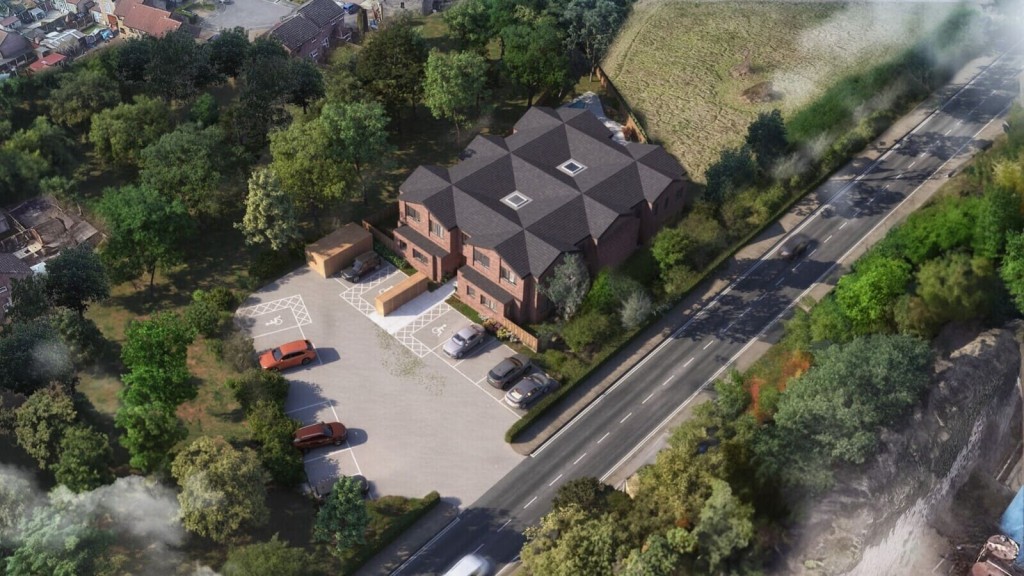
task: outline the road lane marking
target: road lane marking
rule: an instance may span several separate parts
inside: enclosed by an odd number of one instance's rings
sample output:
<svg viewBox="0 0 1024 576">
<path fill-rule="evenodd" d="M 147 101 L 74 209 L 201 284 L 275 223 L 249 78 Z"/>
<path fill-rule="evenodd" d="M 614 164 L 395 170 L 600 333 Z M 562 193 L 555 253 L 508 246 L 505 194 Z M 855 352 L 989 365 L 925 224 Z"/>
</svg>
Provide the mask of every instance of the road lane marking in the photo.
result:
<svg viewBox="0 0 1024 576">
<path fill-rule="evenodd" d="M 833 236 L 834 235 L 829 235 L 823 242 L 823 243 L 827 243 Z"/>
<path fill-rule="evenodd" d="M 411 564 L 437 541 L 443 537 L 448 531 L 461 521 L 461 516 L 457 516 L 444 528 L 391 573 L 391 576 L 399 574 L 407 567 Z"/>
<path fill-rule="evenodd" d="M 948 136 L 952 130 L 952 128 L 948 130 L 944 133 L 944 136 Z"/>
<path fill-rule="evenodd" d="M 473 552 L 473 554 L 475 554 L 486 544 L 480 544 Z"/>
<path fill-rule="evenodd" d="M 575 465 L 585 457 L 587 453 L 585 451 L 583 454 L 576 459 L 573 463 L 573 465 Z"/>
<path fill-rule="evenodd" d="M 696 357 L 691 357 L 685 364 L 684 362 L 683 368 L 685 368 L 691 363 L 692 363 L 695 358 Z M 667 381 L 666 382 L 667 384 Z"/>
<path fill-rule="evenodd" d="M 733 286 L 730 285 L 721 292 L 721 295 L 727 295 L 732 290 Z"/>
<path fill-rule="evenodd" d="M 901 172 L 902 173 L 897 174 L 895 178 L 897 180 L 898 180 L 902 177 L 903 173 Z"/>
<path fill-rule="evenodd" d="M 674 374 L 670 376 L 663 382 L 662 386 L 666 385 L 670 381 L 676 376 Z"/>
<path fill-rule="evenodd" d="M 912 167 L 916 164 L 916 160 L 912 162 L 908 165 L 908 168 L 914 168 Z"/>
<path fill-rule="evenodd" d="M 559 474 L 552 482 L 548 484 L 548 488 L 549 487 L 553 486 L 557 481 L 563 477 L 563 474 Z"/>
<path fill-rule="evenodd" d="M 810 258 L 817 250 L 817 248 L 816 248 L 812 250 L 807 254 L 807 258 Z"/>
<path fill-rule="evenodd" d="M 654 394 L 653 392 L 642 401 L 642 405 L 647 403 L 645 402 L 649 401 L 653 396 Z"/>
<path fill-rule="evenodd" d="M 498 528 L 496 532 L 499 532 L 507 526 L 511 521 L 511 519 L 509 519 L 500 527 Z"/>
<path fill-rule="evenodd" d="M 703 350 L 705 350 L 711 346 L 714 342 L 714 340 L 710 340 L 703 348 Z"/>
<path fill-rule="evenodd" d="M 625 416 L 625 417 L 621 419 L 619 423 L 622 424 L 633 415 L 632 411 Z"/>
<path fill-rule="evenodd" d="M 848 221 L 844 221 L 839 227 L 840 230 L 848 224 Z"/>
<path fill-rule="evenodd" d="M 781 277 L 776 281 L 774 285 L 777 286 L 782 283 L 785 279 L 784 275 L 783 277 Z"/>
<path fill-rule="evenodd" d="M 597 442 L 597 444 L 599 444 L 610 435 L 610 432 L 606 432 Z"/>
<path fill-rule="evenodd" d="M 527 504 L 523 506 L 523 510 L 524 509 L 528 508 L 531 504 L 537 500 L 539 498 L 536 496 L 534 496 Z"/>
</svg>

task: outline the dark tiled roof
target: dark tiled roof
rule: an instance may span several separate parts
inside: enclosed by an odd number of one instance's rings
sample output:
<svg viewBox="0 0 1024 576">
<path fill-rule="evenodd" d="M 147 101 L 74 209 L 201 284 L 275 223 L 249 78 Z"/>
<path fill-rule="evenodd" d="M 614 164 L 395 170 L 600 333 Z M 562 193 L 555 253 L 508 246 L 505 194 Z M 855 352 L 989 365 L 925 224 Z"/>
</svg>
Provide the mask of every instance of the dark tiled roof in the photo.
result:
<svg viewBox="0 0 1024 576">
<path fill-rule="evenodd" d="M 333 0 L 313 0 L 302 6 L 297 12 L 308 19 L 321 28 L 326 27 L 335 23 L 340 19 L 344 17 L 345 11 Z"/>
<path fill-rule="evenodd" d="M 531 107 L 517 123 L 510 137 L 478 136 L 468 145 L 457 164 L 447 169 L 435 166 L 419 166 L 400 187 L 402 200 L 422 204 L 448 229 L 457 227 L 470 236 L 469 244 L 494 249 L 519 276 L 542 275 L 562 252 L 575 251 L 587 237 L 600 238 L 619 216 L 630 214 L 639 203 L 653 200 L 686 177 L 682 165 L 659 146 L 631 143 L 624 146 L 613 142 L 611 132 L 589 111 L 582 109 Z M 502 200 L 515 191 L 531 200 L 517 210 Z M 585 167 L 574 176 L 558 168 L 569 159 Z"/>
<path fill-rule="evenodd" d="M 31 51 L 32 47 L 28 40 L 23 36 L 15 32 L 0 31 L 0 58 L 5 60 L 16 58 Z"/>
<path fill-rule="evenodd" d="M 476 286 L 481 290 L 502 304 L 507 304 L 514 301 L 514 296 L 503 289 L 469 266 L 464 266 L 459 269 L 459 274 L 463 276 L 468 282 Z"/>
<path fill-rule="evenodd" d="M 14 276 L 18 275 L 25 276 L 31 275 L 32 272 L 28 265 L 23 262 L 12 254 L 6 253 L 0 253 L 0 275 L 10 276 Z"/>
<path fill-rule="evenodd" d="M 393 232 L 395 235 L 403 237 L 408 240 L 418 248 L 422 249 L 432 256 L 442 258 L 448 255 L 448 251 L 439 246 L 415 230 L 408 226 L 403 226 L 396 228 Z"/>
<path fill-rule="evenodd" d="M 312 0 L 297 11 L 293 17 L 279 24 L 269 34 L 275 38 L 292 51 L 298 51 L 303 44 L 316 37 L 322 29 L 330 27 L 342 19 L 344 15 L 344 10 L 332 0 Z"/>
</svg>

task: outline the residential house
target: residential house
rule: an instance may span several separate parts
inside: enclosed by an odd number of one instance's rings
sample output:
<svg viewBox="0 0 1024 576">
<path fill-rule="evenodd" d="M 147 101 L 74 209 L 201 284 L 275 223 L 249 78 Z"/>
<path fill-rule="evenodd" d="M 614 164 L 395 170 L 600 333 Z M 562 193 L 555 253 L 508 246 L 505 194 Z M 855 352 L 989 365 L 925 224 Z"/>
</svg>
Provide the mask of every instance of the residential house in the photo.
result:
<svg viewBox="0 0 1024 576">
<path fill-rule="evenodd" d="M 34 60 L 35 56 L 31 43 L 23 36 L 17 32 L 0 30 L 0 70 L 11 70 L 19 68 Z"/>
<path fill-rule="evenodd" d="M 29 65 L 29 70 L 35 73 L 66 65 L 67 57 L 59 53 L 52 53 L 43 57 Z"/>
<path fill-rule="evenodd" d="M 649 241 L 664 224 L 678 215 L 691 200 L 692 191 L 682 165 L 658 145 L 613 142 L 611 131 L 592 113 L 584 109 L 532 107 L 516 124 L 509 138 L 480 135 L 473 140 L 453 167 L 420 166 L 401 184 L 399 198 L 399 226 L 394 232 L 397 248 L 410 264 L 436 282 L 457 275 L 457 296 L 484 316 L 501 316 L 519 324 L 539 322 L 550 312 L 551 305 L 538 289 L 568 252 L 582 255 L 592 273 L 622 264 L 639 246 Z"/>
<path fill-rule="evenodd" d="M 118 0 L 114 6 L 113 19 L 120 32 L 130 38 L 134 38 L 146 36 L 161 37 L 166 34 L 177 30 L 182 25 L 180 21 L 173 19 L 170 12 L 144 4 L 142 0 Z"/>
<path fill-rule="evenodd" d="M 93 0 L 54 0 L 53 4 L 56 9 L 66 13 L 77 15 L 87 13 L 94 3 Z"/>
<path fill-rule="evenodd" d="M 13 281 L 17 280 L 21 280 L 32 275 L 32 271 L 29 266 L 20 260 L 12 254 L 4 253 L 0 253 L 0 323 L 2 323 L 11 301 L 11 293 L 13 286 Z"/>
<path fill-rule="evenodd" d="M 298 9 L 296 13 L 270 30 L 269 35 L 279 41 L 293 57 L 309 58 L 319 63 L 325 62 L 327 52 L 333 40 L 347 40 L 351 38 L 351 31 L 344 23 L 345 10 L 332 0 L 312 0 Z"/>
</svg>

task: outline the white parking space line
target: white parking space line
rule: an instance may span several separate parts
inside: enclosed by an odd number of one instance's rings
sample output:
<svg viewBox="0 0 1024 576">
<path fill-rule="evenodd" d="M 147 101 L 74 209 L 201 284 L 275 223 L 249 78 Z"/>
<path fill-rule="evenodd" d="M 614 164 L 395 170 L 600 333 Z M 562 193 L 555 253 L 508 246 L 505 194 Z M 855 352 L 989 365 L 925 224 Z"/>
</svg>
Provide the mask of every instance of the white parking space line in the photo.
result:
<svg viewBox="0 0 1024 576">
<path fill-rule="evenodd" d="M 330 404 L 334 401 L 325 400 L 316 403 L 304 406 L 290 410 L 286 411 L 285 414 L 289 414 L 300 411 L 319 406 L 326 404 Z"/>
<path fill-rule="evenodd" d="M 522 416 L 513 409 L 504 403 L 502 399 L 493 396 L 476 381 L 471 378 L 455 367 L 450 365 L 452 369 L 462 376 L 484 393 L 487 397 L 491 399 L 507 410 L 518 418 Z M 443 361 L 445 360 L 435 352 L 430 352 Z"/>
<path fill-rule="evenodd" d="M 351 451 L 353 447 L 349 446 L 347 447 L 338 449 L 316 457 L 311 459 L 306 459 L 305 462 L 307 464 L 315 462 L 346 451 Z"/>
<path fill-rule="evenodd" d="M 268 332 L 256 334 L 252 334 L 254 338 L 259 338 L 268 336 L 282 332 L 295 329 L 299 329 L 299 326 L 290 326 L 292 327 L 283 328 Z"/>
</svg>

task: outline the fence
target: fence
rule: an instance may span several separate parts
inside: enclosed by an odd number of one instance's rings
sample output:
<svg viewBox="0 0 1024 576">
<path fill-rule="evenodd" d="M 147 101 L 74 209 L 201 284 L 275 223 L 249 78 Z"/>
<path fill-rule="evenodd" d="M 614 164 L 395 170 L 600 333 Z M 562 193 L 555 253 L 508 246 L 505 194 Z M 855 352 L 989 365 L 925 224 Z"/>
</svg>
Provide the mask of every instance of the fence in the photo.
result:
<svg viewBox="0 0 1024 576">
<path fill-rule="evenodd" d="M 636 140 L 642 143 L 649 143 L 650 139 L 643 125 L 632 109 L 628 102 L 617 89 L 601 67 L 596 65 L 595 70 L 603 89 L 611 96 L 617 99 L 622 105 L 626 112 L 627 119 L 624 125 L 624 132 L 629 140 L 629 135 L 634 135 Z"/>
<path fill-rule="evenodd" d="M 396 203 L 368 216 L 361 221 L 362 227 L 371 233 L 375 240 L 379 242 L 391 251 L 397 254 L 395 239 L 390 234 L 377 228 L 383 222 L 389 222 L 393 225 L 397 221 L 399 213 L 398 203 Z"/>
<path fill-rule="evenodd" d="M 505 318 L 496 316 L 487 319 L 492 320 L 509 332 L 525 346 L 534 352 L 540 352 L 540 342 L 537 336 L 533 335 L 524 328 Z"/>
</svg>

